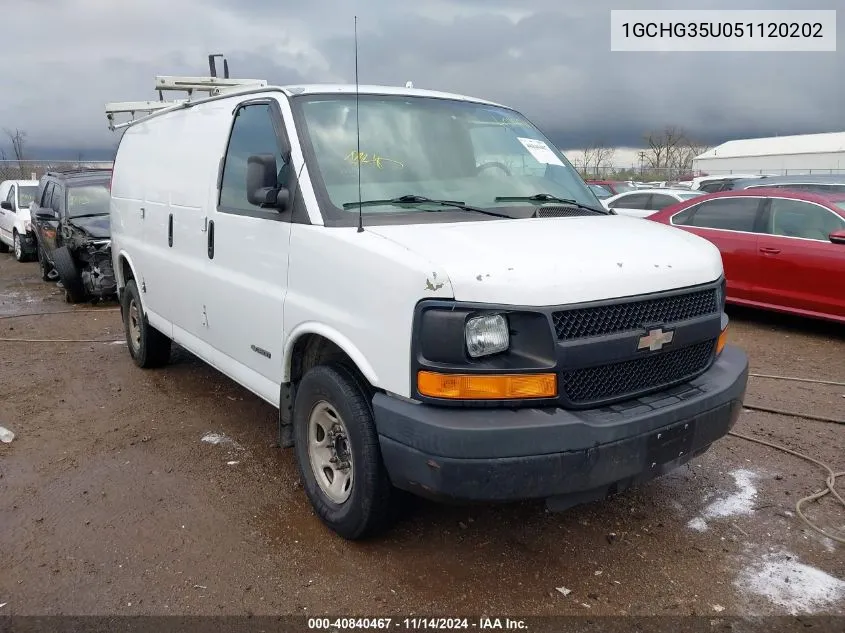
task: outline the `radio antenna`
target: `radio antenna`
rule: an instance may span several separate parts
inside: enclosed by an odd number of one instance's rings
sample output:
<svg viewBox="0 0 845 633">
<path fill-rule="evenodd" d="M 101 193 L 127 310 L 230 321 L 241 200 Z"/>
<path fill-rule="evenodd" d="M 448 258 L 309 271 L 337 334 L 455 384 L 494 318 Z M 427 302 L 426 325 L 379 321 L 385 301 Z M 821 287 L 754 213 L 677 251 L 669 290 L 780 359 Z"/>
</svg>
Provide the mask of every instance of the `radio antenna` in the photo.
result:
<svg viewBox="0 0 845 633">
<path fill-rule="evenodd" d="M 361 187 L 361 164 L 360 141 L 359 99 L 358 59 L 357 21 L 357 16 L 354 16 L 354 35 L 355 57 L 355 85 L 356 107 L 356 127 L 357 157 L 359 209 L 358 228 L 357 232 L 363 232 L 363 224 L 362 211 L 363 207 Z"/>
</svg>

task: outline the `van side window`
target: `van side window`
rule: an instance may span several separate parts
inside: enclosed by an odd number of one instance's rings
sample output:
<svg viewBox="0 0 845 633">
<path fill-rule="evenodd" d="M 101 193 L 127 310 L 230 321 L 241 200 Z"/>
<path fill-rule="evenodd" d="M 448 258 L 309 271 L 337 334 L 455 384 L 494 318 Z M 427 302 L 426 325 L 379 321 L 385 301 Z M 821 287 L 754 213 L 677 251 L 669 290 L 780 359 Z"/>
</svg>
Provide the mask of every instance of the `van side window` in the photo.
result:
<svg viewBox="0 0 845 633">
<path fill-rule="evenodd" d="M 272 117 L 271 105 L 261 103 L 242 107 L 236 113 L 225 159 L 219 204 L 221 211 L 242 212 L 263 216 L 271 211 L 249 203 L 247 199 L 246 183 L 247 163 L 249 156 L 259 154 L 271 154 L 275 156 L 278 170 L 278 185 L 288 184 L 289 164 L 285 163 L 281 152 Z"/>
</svg>

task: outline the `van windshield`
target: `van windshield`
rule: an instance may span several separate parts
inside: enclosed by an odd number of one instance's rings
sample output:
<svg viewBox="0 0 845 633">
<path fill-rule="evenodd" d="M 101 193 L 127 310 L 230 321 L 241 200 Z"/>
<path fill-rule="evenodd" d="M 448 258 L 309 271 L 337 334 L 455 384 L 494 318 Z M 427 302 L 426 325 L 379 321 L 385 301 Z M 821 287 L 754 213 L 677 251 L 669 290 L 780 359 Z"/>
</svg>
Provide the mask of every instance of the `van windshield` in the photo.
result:
<svg viewBox="0 0 845 633">
<path fill-rule="evenodd" d="M 67 213 L 69 217 L 84 217 L 109 214 L 110 193 L 107 184 L 93 184 L 73 186 L 68 188 L 67 201 Z"/>
<path fill-rule="evenodd" d="M 301 132 L 306 146 L 306 156 L 318 196 L 331 204 L 322 207 L 336 218 L 356 218 L 358 213 L 358 169 L 360 165 L 361 197 L 363 201 L 384 200 L 384 204 L 367 205 L 362 209 L 364 214 L 411 213 L 429 209 L 426 205 L 396 205 L 389 200 L 409 195 L 453 201 L 484 209 L 534 205 L 531 201 L 514 201 L 515 198 L 545 194 L 601 209 L 601 204 L 577 172 L 558 149 L 535 127 L 520 114 L 507 108 L 449 99 L 406 96 L 360 95 L 360 152 L 356 135 L 356 103 L 354 94 L 298 96 Z M 507 197 L 511 200 L 496 201 L 496 197 Z M 430 209 L 444 211 L 443 206 Z"/>
</svg>

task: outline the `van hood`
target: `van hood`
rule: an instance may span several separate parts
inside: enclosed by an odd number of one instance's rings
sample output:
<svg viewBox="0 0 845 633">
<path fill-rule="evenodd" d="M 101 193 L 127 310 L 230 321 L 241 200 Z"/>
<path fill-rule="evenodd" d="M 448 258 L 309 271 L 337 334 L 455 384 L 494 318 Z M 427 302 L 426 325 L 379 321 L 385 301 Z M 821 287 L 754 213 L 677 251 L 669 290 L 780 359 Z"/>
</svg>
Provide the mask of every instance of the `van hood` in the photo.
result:
<svg viewBox="0 0 845 633">
<path fill-rule="evenodd" d="M 715 281 L 723 272 L 721 255 L 715 245 L 702 238 L 679 229 L 643 219 L 613 215 L 597 217 L 554 218 L 460 222 L 456 223 L 374 226 L 364 229 L 394 242 L 428 260 L 447 274 L 456 300 L 474 302 L 529 306 L 558 305 L 608 299 L 663 291 Z"/>
<path fill-rule="evenodd" d="M 110 238 L 110 215 L 102 215 L 102 216 L 70 218 L 69 223 L 86 232 L 93 238 Z"/>
</svg>

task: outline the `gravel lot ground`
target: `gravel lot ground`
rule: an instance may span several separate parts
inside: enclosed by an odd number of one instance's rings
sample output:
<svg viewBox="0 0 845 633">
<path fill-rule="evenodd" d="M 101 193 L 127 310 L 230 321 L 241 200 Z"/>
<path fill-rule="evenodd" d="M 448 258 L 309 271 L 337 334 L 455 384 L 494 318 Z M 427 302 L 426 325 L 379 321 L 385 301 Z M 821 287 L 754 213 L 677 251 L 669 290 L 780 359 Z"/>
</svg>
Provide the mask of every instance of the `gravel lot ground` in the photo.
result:
<svg viewBox="0 0 845 633">
<path fill-rule="evenodd" d="M 845 614 L 845 548 L 807 528 L 793 512 L 796 500 L 823 487 L 824 471 L 799 459 L 734 437 L 725 438 L 687 467 L 607 501 L 549 515 L 541 502 L 492 507 L 449 507 L 422 501 L 414 503 L 400 523 L 381 539 L 364 543 L 347 543 L 326 530 L 313 515 L 299 484 L 292 451 L 275 449 L 276 410 L 185 352 L 176 351 L 171 366 L 150 372 L 135 368 L 124 344 L 0 342 L 0 424 L 17 433 L 13 443 L 0 445 L 0 604 L 0 614 L 269 614 L 590 615 Z M 733 309 L 731 342 L 748 350 L 754 372 L 845 381 L 845 327 Z M 736 430 L 788 446 L 845 470 L 845 426 L 745 410 Z M 90 312 L 0 320 L 0 338 L 123 340 L 122 324 L 113 305 Z M 845 388 L 751 377 L 747 403 L 844 418 Z M 5 255 L 0 258 L 0 315 L 67 310 L 60 289 L 39 280 L 37 263 L 20 264 Z M 827 497 L 807 511 L 820 524 L 845 536 L 845 512 Z M 209 433 L 220 434 L 218 444 L 201 440 Z"/>
</svg>

